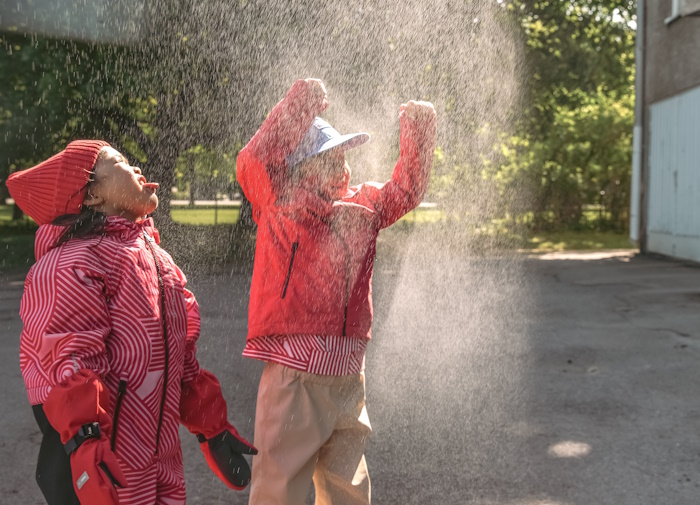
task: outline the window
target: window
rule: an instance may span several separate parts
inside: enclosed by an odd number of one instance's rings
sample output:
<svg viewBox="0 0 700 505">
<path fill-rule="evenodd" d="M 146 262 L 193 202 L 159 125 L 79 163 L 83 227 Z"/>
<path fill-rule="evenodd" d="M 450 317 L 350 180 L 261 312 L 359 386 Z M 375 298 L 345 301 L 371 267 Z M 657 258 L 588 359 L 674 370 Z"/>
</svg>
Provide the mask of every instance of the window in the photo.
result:
<svg viewBox="0 0 700 505">
<path fill-rule="evenodd" d="M 672 0 L 672 11 L 670 17 L 666 18 L 665 22 L 667 25 L 684 16 L 700 16 L 700 0 Z"/>
</svg>

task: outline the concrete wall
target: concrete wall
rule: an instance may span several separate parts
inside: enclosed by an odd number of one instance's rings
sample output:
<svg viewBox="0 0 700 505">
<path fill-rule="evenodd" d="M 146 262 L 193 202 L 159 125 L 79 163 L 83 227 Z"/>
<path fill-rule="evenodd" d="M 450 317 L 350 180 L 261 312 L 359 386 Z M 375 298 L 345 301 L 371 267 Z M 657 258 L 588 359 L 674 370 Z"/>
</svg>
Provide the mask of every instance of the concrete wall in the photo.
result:
<svg viewBox="0 0 700 505">
<path fill-rule="evenodd" d="M 645 49 L 645 104 L 651 104 L 672 96 L 700 85 L 700 24 L 700 17 L 682 17 L 667 25 L 664 20 L 672 15 L 672 0 L 645 0 L 645 28 L 646 34 Z"/>
<path fill-rule="evenodd" d="M 640 210 L 640 244 L 644 251 L 700 262 L 700 57 L 700 17 L 680 17 L 667 24 L 673 13 L 673 0 L 641 0 L 643 4 L 643 33 L 640 39 L 642 59 L 637 56 L 641 66 L 642 89 L 638 89 L 639 107 L 635 113 L 644 120 L 637 123 L 635 129 L 639 158 L 641 162 L 639 183 L 633 191 L 633 210 L 638 203 Z"/>
<path fill-rule="evenodd" d="M 144 12 L 144 0 L 0 0 L 0 32 L 32 33 L 47 36 L 105 43 L 128 43 L 136 41 L 141 34 Z"/>
</svg>

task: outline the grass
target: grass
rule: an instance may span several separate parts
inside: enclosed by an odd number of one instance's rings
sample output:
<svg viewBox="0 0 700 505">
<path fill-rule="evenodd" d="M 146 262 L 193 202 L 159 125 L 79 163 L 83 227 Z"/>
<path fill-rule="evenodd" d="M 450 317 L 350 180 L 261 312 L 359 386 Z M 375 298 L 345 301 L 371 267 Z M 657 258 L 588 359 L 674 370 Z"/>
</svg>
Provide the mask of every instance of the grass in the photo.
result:
<svg viewBox="0 0 700 505">
<path fill-rule="evenodd" d="M 0 271 L 8 271 L 31 265 L 34 261 L 34 255 L 33 251 L 34 243 L 34 234 L 24 234 L 18 235 L 14 234 L 10 235 L 0 231 Z"/>
<path fill-rule="evenodd" d="M 33 251 L 34 243 L 34 234 L 37 228 L 35 223 L 30 218 L 25 218 L 19 221 L 12 221 L 12 206 L 0 205 L 0 271 L 8 271 L 28 266 L 34 262 L 34 255 Z"/>
<path fill-rule="evenodd" d="M 215 225 L 215 209 L 212 207 L 198 207 L 194 208 L 184 207 L 172 207 L 171 212 L 172 220 L 180 224 L 195 225 Z M 442 210 L 430 208 L 419 208 L 410 212 L 401 218 L 400 222 L 411 224 L 421 224 L 443 222 L 446 218 L 446 213 Z M 239 207 L 219 207 L 216 224 L 235 224 L 239 216 Z"/>
<path fill-rule="evenodd" d="M 539 233 L 527 238 L 523 248 L 536 251 L 591 250 L 620 249 L 631 249 L 635 247 L 630 243 L 628 235 L 624 233 L 585 231 L 578 232 L 559 232 Z"/>
<path fill-rule="evenodd" d="M 171 210 L 171 218 L 177 223 L 188 225 L 228 225 L 235 224 L 238 220 L 240 209 L 237 207 L 221 207 L 217 210 L 212 207 L 201 207 L 193 208 L 173 207 Z"/>
<path fill-rule="evenodd" d="M 193 208 L 173 207 L 171 210 L 171 215 L 174 221 L 181 224 L 204 225 L 215 225 L 215 209 L 211 207 L 201 207 Z M 415 224 L 435 223 L 445 221 L 446 215 L 444 211 L 437 209 L 424 209 L 420 208 L 410 212 L 401 218 L 400 222 Z M 217 224 L 235 224 L 239 216 L 239 207 L 225 207 L 218 209 L 218 215 Z"/>
<path fill-rule="evenodd" d="M 634 245 L 630 241 L 627 233 L 611 232 L 600 232 L 593 230 L 546 232 L 535 233 L 525 236 L 514 235 L 502 221 L 495 220 L 492 225 L 479 229 L 476 233 L 487 234 L 495 233 L 514 240 L 506 240 L 505 243 L 511 242 L 520 243 L 522 249 L 536 251 L 598 250 L 623 249 L 633 249 Z M 398 223 L 408 229 L 415 224 L 421 225 L 439 223 L 443 223 L 448 219 L 445 211 L 433 208 L 417 208 L 400 219 Z"/>
<path fill-rule="evenodd" d="M 527 237 L 513 237 L 522 244 L 521 249 L 537 252 L 550 251 L 583 250 L 628 249 L 633 248 L 626 233 L 583 231 L 535 233 Z M 27 218 L 20 221 L 12 221 L 12 206 L 0 205 L 0 271 L 7 271 L 25 267 L 33 262 L 33 245 L 36 226 L 32 220 Z M 215 225 L 215 209 L 211 207 L 176 207 L 171 210 L 174 222 L 185 226 L 202 227 L 201 234 L 207 227 Z M 408 231 L 415 226 L 429 226 L 446 222 L 447 216 L 443 210 L 432 208 L 418 208 L 399 219 L 398 228 Z M 239 215 L 239 207 L 218 208 L 217 224 L 231 226 L 237 222 Z M 498 231 L 508 234 L 506 229 Z"/>
<path fill-rule="evenodd" d="M 20 227 L 35 226 L 32 220 L 26 216 L 20 221 L 12 221 L 13 207 L 10 205 L 0 205 L 0 225 L 4 228 L 12 227 L 10 228 Z"/>
<path fill-rule="evenodd" d="M 432 208 L 421 208 L 419 207 L 408 213 L 401 218 L 400 218 L 399 222 L 414 224 L 425 224 L 430 223 L 430 224 L 442 222 L 446 221 L 447 215 L 443 210 Z"/>
</svg>

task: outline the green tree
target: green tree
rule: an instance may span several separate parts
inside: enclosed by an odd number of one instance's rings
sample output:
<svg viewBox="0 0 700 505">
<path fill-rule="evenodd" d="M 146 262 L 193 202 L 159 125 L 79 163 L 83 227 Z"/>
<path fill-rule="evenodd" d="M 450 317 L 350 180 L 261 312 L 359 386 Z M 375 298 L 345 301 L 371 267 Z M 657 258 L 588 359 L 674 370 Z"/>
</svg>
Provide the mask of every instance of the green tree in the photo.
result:
<svg viewBox="0 0 700 505">
<path fill-rule="evenodd" d="M 631 142 L 634 105 L 631 95 L 620 95 L 599 90 L 591 94 L 582 94 L 576 100 L 577 106 L 560 106 L 554 112 L 550 132 L 546 135 L 517 134 L 504 139 L 499 147 L 501 156 L 497 163 L 486 164 L 485 174 L 500 183 L 503 191 L 515 184 L 532 196 L 531 203 L 518 209 L 520 213 L 533 212 L 533 226 L 538 229 L 560 227 L 564 225 L 575 228 L 594 222 L 596 226 L 624 230 L 628 219 L 629 193 L 629 168 L 631 164 Z M 589 208 L 589 216 L 583 214 Z"/>
<path fill-rule="evenodd" d="M 502 192 L 514 187 L 525 188 L 534 202 L 527 210 L 533 211 L 533 227 L 583 227 L 593 220 L 598 227 L 625 229 L 628 210 L 634 99 L 634 2 L 597 0 L 505 1 L 506 9 L 519 21 L 527 48 L 529 74 L 527 107 L 515 135 L 510 135 L 498 148 L 501 159 L 487 167 L 484 173 L 499 183 Z"/>
<path fill-rule="evenodd" d="M 236 179 L 236 158 L 238 150 L 231 152 L 227 152 L 198 145 L 183 153 L 180 157 L 176 166 L 175 177 L 178 193 L 188 194 L 191 206 L 197 200 L 214 200 L 220 194 L 231 196 L 235 192 L 240 192 Z"/>
<path fill-rule="evenodd" d="M 75 138 L 103 138 L 119 146 L 118 138 L 111 132 L 110 119 L 104 114 L 107 100 L 122 103 L 121 109 L 136 109 L 123 98 L 125 91 L 122 87 L 121 96 L 116 92 L 120 83 L 112 77 L 118 73 L 115 63 L 122 57 L 123 48 L 51 39 L 10 32 L 0 37 L 0 154 L 0 180 L 4 181 L 12 171 L 29 167 L 63 149 L 68 142 Z M 7 196 L 6 188 L 2 183 L 0 196 Z"/>
</svg>

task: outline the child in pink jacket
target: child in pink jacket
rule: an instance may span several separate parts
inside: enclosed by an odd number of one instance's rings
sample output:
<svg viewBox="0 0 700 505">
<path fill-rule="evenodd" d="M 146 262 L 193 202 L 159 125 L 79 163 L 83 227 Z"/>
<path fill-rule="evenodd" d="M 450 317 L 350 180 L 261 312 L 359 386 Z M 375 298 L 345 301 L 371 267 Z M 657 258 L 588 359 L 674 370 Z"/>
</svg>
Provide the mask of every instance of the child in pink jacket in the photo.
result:
<svg viewBox="0 0 700 505">
<path fill-rule="evenodd" d="M 350 187 L 350 169 L 345 160 L 345 151 L 365 143 L 370 136 L 363 133 L 342 135 L 318 116 L 327 106 L 326 91 L 320 80 L 310 79 L 295 82 L 237 158 L 237 178 L 253 207 L 253 215 L 258 225 L 255 260 L 250 299 L 248 340 L 243 355 L 267 362 L 260 381 L 255 422 L 255 444 L 261 451 L 254 459 L 250 505 L 297 505 L 305 503 L 313 479 L 317 504 L 370 504 L 370 485 L 364 451 L 371 429 L 365 405 L 364 354 L 371 335 L 372 311 L 371 281 L 378 234 L 420 203 L 428 185 L 436 137 L 436 115 L 431 103 L 410 101 L 400 107 L 400 154 L 390 180 L 384 183 L 369 182 Z"/>
<path fill-rule="evenodd" d="M 43 435 L 36 474 L 39 486 L 50 505 L 185 504 L 185 486 L 178 427 L 181 423 L 198 437 L 209 466 L 230 487 L 241 490 L 250 480 L 250 470 L 242 454 L 255 454 L 255 448 L 243 439 L 227 420 L 227 408 L 217 379 L 197 364 L 196 345 L 200 328 L 199 307 L 192 293 L 185 288 L 186 279 L 169 254 L 159 247 L 159 237 L 151 219 L 143 218 L 158 207 L 157 184 L 151 183 L 121 154 L 102 141 L 74 141 L 60 153 L 33 168 L 12 174 L 6 184 L 19 207 L 40 225 L 35 241 L 36 262 L 27 276 L 20 312 L 24 324 L 20 346 L 20 365 L 33 411 Z"/>
</svg>

